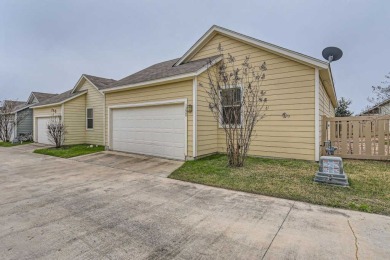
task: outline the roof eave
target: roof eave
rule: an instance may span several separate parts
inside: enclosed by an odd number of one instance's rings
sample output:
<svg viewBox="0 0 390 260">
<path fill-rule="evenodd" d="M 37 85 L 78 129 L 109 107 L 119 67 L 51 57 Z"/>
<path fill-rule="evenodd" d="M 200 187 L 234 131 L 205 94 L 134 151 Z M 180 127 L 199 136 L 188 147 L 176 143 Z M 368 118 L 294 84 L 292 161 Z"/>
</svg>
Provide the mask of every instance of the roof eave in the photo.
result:
<svg viewBox="0 0 390 260">
<path fill-rule="evenodd" d="M 53 103 L 42 105 L 40 106 L 39 104 L 35 106 L 31 106 L 32 109 L 39 108 L 41 108 L 53 106 L 61 105 L 71 100 L 87 93 L 87 91 L 85 91 L 81 92 L 81 93 L 64 100 L 60 102 Z"/>
<path fill-rule="evenodd" d="M 83 79 L 84 79 L 89 82 L 92 86 L 94 86 L 99 93 L 103 95 L 102 91 L 90 80 L 89 81 L 88 77 L 84 74 L 83 73 L 75 85 L 71 92 L 71 93 L 75 93 L 75 92 L 77 89 L 82 80 Z"/>
<path fill-rule="evenodd" d="M 122 86 L 105 89 L 102 90 L 102 93 L 108 93 L 122 91 L 130 89 L 146 87 L 157 85 L 162 83 L 165 84 L 174 82 L 183 81 L 189 79 L 191 79 L 196 76 L 196 73 L 188 73 L 186 74 L 182 74 L 174 76 L 159 79 L 155 80 L 146 81 L 133 84 L 125 85 Z"/>
<path fill-rule="evenodd" d="M 222 60 L 222 57 L 218 57 L 214 59 L 211 62 L 206 64 L 199 69 L 195 72 L 177 75 L 154 80 L 146 81 L 133 84 L 125 85 L 122 86 L 105 89 L 102 90 L 103 93 L 114 92 L 122 91 L 124 90 L 136 88 L 147 87 L 152 86 L 163 83 L 164 84 L 191 79 L 199 75 L 205 71 L 210 67 Z"/>
</svg>

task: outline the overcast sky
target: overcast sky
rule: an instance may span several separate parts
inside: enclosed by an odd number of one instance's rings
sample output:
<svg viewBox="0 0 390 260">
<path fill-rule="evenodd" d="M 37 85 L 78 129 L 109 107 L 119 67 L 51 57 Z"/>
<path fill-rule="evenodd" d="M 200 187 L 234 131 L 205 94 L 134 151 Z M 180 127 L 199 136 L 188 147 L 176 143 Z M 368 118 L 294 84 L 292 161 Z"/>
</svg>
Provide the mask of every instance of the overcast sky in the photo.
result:
<svg viewBox="0 0 390 260">
<path fill-rule="evenodd" d="M 296 0 L 274 1 L 210 1 L 159 0 L 153 1 L 104 1 L 72 0 L 60 1 L 34 0 L 28 1 L 0 0 L 0 99 L 11 99 L 26 100 L 31 91 L 60 93 L 72 88 L 78 80 L 82 73 L 117 79 L 124 77 L 157 62 L 180 57 L 214 24 L 296 51 L 321 59 L 321 52 L 325 46 L 338 46 L 345 53 L 342 59 L 332 64 L 332 68 L 338 97 L 346 97 L 353 100 L 352 109 L 357 113 L 368 104 L 366 99 L 370 94 L 372 85 L 379 84 L 390 70 L 390 0 L 378 1 L 342 0 L 330 1 Z"/>
</svg>

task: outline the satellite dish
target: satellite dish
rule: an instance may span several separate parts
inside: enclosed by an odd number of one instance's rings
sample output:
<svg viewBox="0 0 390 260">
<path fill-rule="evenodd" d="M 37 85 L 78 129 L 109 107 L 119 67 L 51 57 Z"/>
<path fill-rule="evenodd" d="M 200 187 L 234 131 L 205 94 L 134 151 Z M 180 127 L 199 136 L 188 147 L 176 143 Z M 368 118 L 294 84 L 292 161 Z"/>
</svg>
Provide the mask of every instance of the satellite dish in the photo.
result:
<svg viewBox="0 0 390 260">
<path fill-rule="evenodd" d="M 339 60 L 342 56 L 343 54 L 342 50 L 336 47 L 327 47 L 322 51 L 322 55 L 324 58 L 325 59 L 330 62 Z"/>
</svg>

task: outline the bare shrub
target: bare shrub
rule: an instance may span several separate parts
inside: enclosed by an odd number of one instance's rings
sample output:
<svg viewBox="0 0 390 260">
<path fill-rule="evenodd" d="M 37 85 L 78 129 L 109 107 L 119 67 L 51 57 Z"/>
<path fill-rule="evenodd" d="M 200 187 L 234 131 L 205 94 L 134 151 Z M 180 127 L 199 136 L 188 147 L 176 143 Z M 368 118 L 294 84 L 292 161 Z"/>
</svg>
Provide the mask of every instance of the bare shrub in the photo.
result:
<svg viewBox="0 0 390 260">
<path fill-rule="evenodd" d="M 224 130 L 226 137 L 226 149 L 229 166 L 236 167 L 243 166 L 248 152 L 256 124 L 265 117 L 265 111 L 269 110 L 266 105 L 267 101 L 266 95 L 266 91 L 262 90 L 262 85 L 267 67 L 265 62 L 258 64 L 251 64 L 249 55 L 240 64 L 236 64 L 236 58 L 229 54 L 225 55 L 222 47 L 219 43 L 218 49 L 223 59 L 215 65 L 210 62 L 207 70 L 208 78 L 208 85 L 204 86 L 200 82 L 199 86 L 205 89 L 208 95 L 207 101 L 210 109 L 218 123 Z"/>
<path fill-rule="evenodd" d="M 65 141 L 66 128 L 60 117 L 56 116 L 52 116 L 49 121 L 47 125 L 47 132 L 49 141 L 54 144 L 56 148 L 62 147 Z"/>
</svg>

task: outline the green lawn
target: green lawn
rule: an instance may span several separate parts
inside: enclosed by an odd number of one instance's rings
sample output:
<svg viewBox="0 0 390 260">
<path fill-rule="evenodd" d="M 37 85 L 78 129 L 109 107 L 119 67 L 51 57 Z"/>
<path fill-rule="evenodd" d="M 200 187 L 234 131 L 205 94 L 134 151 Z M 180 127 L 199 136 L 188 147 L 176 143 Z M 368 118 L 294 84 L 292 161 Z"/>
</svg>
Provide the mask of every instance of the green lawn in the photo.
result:
<svg viewBox="0 0 390 260">
<path fill-rule="evenodd" d="M 0 141 L 0 147 L 11 147 L 21 145 L 33 143 L 34 142 L 28 141 L 26 141 L 22 143 L 17 143 L 13 144 L 12 142 L 6 142 Z"/>
<path fill-rule="evenodd" d="M 297 160 L 253 158 L 248 158 L 245 168 L 231 168 L 227 166 L 226 155 L 214 155 L 198 160 L 185 162 L 183 166 L 171 174 L 170 178 L 213 186 L 288 199 L 335 207 L 388 215 L 390 215 L 390 162 L 354 160 L 344 160 L 344 168 L 349 178 L 350 186 L 346 188 L 336 186 L 314 183 L 313 179 L 318 167 L 318 163 Z"/>
<path fill-rule="evenodd" d="M 79 145 L 74 145 L 64 146 L 60 148 L 48 148 L 38 149 L 33 152 L 35 153 L 49 155 L 64 158 L 68 158 L 89 154 L 104 151 L 104 146 L 97 146 L 90 147 L 90 145 L 86 144 L 77 144 Z"/>
</svg>

